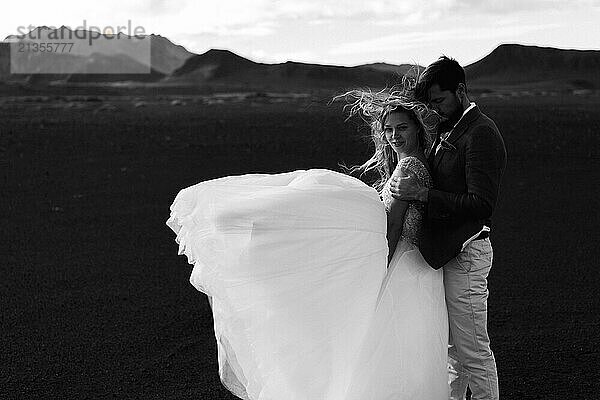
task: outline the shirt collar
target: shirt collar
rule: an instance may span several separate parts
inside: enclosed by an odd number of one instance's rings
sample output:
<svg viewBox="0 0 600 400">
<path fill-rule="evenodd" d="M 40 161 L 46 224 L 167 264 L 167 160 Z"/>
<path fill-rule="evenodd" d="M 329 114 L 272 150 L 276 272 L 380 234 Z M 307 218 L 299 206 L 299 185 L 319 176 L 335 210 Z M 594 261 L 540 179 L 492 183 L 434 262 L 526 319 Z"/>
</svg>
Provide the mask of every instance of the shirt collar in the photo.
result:
<svg viewBox="0 0 600 400">
<path fill-rule="evenodd" d="M 456 127 L 465 115 L 472 109 L 476 106 L 476 103 L 474 102 L 470 102 L 470 104 L 463 112 L 460 118 L 454 126 L 453 129 L 456 128 Z"/>
<path fill-rule="evenodd" d="M 470 104 L 463 112 L 461 116 L 451 130 L 446 132 L 441 135 L 442 139 L 443 139 L 447 140 L 451 133 L 456 127 L 468 112 L 476 106 L 476 102 L 470 102 Z"/>
</svg>

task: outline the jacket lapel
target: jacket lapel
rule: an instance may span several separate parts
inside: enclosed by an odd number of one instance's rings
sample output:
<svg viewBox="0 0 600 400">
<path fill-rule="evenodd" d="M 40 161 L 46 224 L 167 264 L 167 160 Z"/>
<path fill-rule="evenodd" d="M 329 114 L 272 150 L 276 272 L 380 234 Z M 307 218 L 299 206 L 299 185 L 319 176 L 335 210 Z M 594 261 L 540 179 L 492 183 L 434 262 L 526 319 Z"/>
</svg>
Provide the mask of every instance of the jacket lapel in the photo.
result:
<svg viewBox="0 0 600 400">
<path fill-rule="evenodd" d="M 427 161 L 430 167 L 431 166 L 432 166 L 434 162 L 435 154 L 435 150 L 439 142 L 440 138 L 440 134 L 438 132 L 432 146 L 427 154 Z"/>
<path fill-rule="evenodd" d="M 467 129 L 481 114 L 479 108 L 475 105 L 472 109 L 467 112 L 458 123 L 452 130 L 447 140 L 450 144 L 454 145 L 461 136 L 465 133 Z"/>
<path fill-rule="evenodd" d="M 454 145 L 457 141 L 466 131 L 470 124 L 474 121 L 479 117 L 481 113 L 477 106 L 475 106 L 470 110 L 460 119 L 458 123 L 451 131 L 447 139 L 446 140 L 450 145 Z M 432 165 L 433 169 L 437 169 L 443 157 L 446 152 L 451 151 L 442 147 L 434 156 Z"/>
<path fill-rule="evenodd" d="M 432 162 L 433 168 L 433 169 L 437 169 L 438 166 L 441 161 L 445 152 L 445 150 L 441 149 L 434 155 L 433 164 Z M 434 150 L 435 152 L 435 149 Z"/>
</svg>

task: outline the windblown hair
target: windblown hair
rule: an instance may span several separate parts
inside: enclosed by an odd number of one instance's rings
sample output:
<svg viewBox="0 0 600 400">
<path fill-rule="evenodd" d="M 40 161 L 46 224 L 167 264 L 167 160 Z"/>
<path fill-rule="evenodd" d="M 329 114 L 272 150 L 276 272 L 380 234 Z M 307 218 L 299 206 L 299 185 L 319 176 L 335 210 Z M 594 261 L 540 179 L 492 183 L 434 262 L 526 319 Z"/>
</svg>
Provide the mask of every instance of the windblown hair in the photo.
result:
<svg viewBox="0 0 600 400">
<path fill-rule="evenodd" d="M 367 172 L 376 170 L 380 177 L 373 185 L 380 193 L 387 181 L 392 175 L 398 161 L 395 153 L 387 141 L 383 128 L 388 115 L 393 112 L 405 112 L 419 125 L 418 140 L 419 146 L 422 151 L 429 148 L 432 142 L 430 132 L 435 129 L 437 120 L 431 117 L 436 115 L 425 104 L 415 99 L 415 88 L 417 79 L 407 74 L 402 79 L 401 84 L 375 92 L 369 89 L 352 90 L 335 97 L 334 100 L 344 99 L 347 103 L 343 109 L 349 111 L 348 119 L 354 116 L 360 116 L 370 127 L 370 135 L 375 147 L 374 154 L 362 164 L 347 169 L 349 173 L 359 172 L 361 176 Z"/>
</svg>

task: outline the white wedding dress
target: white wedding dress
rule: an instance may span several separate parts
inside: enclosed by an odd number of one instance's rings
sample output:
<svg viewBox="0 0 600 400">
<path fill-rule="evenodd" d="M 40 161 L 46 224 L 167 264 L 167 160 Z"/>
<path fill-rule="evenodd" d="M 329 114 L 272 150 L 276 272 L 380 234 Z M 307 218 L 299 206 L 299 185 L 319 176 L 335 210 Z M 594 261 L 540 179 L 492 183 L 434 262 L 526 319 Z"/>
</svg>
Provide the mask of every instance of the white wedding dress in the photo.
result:
<svg viewBox="0 0 600 400">
<path fill-rule="evenodd" d="M 441 270 L 434 270 L 427 265 L 416 247 L 421 210 L 411 204 L 407 212 L 402 238 L 388 267 L 385 206 L 375 189 L 352 177 L 325 169 L 311 169 L 279 174 L 253 174 L 227 177 L 203 182 L 182 190 L 173 203 L 168 224 L 176 234 L 180 254 L 185 254 L 194 266 L 190 280 L 195 287 L 209 296 L 212 307 L 221 381 L 233 393 L 242 399 L 261 400 L 442 400 L 448 398 L 447 346 L 448 328 Z M 422 175 L 427 172 L 420 162 L 409 162 Z"/>
</svg>

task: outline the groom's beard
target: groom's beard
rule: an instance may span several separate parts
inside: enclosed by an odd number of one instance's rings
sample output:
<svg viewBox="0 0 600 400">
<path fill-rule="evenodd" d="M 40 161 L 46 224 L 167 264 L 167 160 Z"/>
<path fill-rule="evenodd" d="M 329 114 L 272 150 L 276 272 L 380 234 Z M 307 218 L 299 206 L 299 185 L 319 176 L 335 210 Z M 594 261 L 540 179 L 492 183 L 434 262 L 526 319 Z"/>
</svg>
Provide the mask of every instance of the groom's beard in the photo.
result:
<svg viewBox="0 0 600 400">
<path fill-rule="evenodd" d="M 445 119 L 439 124 L 439 132 L 444 133 L 449 131 L 453 129 L 453 128 L 460 119 L 464 111 L 458 98 L 456 96 L 456 107 L 454 111 Z"/>
<path fill-rule="evenodd" d="M 440 132 L 441 134 L 451 131 L 454 126 L 454 122 L 453 122 L 448 119 L 446 119 L 439 124 L 438 128 L 438 132 Z"/>
</svg>

